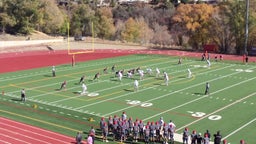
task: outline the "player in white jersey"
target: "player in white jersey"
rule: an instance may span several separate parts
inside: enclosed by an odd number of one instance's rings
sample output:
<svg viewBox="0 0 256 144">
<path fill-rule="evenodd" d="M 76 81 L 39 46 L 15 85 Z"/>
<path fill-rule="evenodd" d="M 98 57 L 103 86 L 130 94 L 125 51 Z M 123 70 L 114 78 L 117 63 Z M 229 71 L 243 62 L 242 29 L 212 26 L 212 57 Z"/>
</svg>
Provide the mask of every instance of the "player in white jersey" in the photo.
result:
<svg viewBox="0 0 256 144">
<path fill-rule="evenodd" d="M 147 68 L 146 71 L 147 69 L 147 74 L 152 75 L 152 73 L 153 73 L 151 68 Z"/>
<path fill-rule="evenodd" d="M 118 78 L 121 83 L 122 79 L 123 75 L 121 71 L 119 71 L 118 74 Z"/>
<path fill-rule="evenodd" d="M 131 71 L 128 71 L 127 74 L 127 78 L 132 78 L 132 74 L 133 75 Z"/>
<path fill-rule="evenodd" d="M 143 80 L 144 76 L 144 71 L 142 70 L 140 70 L 138 71 L 140 76 L 140 80 Z"/>
<path fill-rule="evenodd" d="M 81 95 L 88 93 L 87 92 L 87 87 L 84 82 L 82 85 L 82 90 Z"/>
<path fill-rule="evenodd" d="M 156 69 L 156 77 L 157 79 L 160 75 L 160 71 L 157 67 Z"/>
<path fill-rule="evenodd" d="M 188 69 L 188 78 L 191 78 L 192 77 L 192 73 L 190 69 Z"/>
<path fill-rule="evenodd" d="M 138 91 L 139 84 L 138 80 L 135 80 L 134 83 L 134 90 L 135 92 Z"/>
<path fill-rule="evenodd" d="M 164 80 L 165 78 L 165 85 L 168 86 L 169 82 L 169 78 L 168 74 L 166 74 Z"/>
<path fill-rule="evenodd" d="M 211 64 L 210 60 L 207 59 L 206 61 L 208 65 L 208 68 L 210 68 Z"/>
</svg>

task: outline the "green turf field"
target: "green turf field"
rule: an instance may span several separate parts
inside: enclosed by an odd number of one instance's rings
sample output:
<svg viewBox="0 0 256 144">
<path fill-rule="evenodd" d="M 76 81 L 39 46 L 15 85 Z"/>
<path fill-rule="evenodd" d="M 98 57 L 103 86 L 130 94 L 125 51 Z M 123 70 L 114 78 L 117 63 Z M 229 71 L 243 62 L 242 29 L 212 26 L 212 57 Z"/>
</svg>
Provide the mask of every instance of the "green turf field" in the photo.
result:
<svg viewBox="0 0 256 144">
<path fill-rule="evenodd" d="M 256 89 L 255 85 L 256 81 L 256 65 L 247 65 L 231 62 L 211 62 L 211 66 L 209 69 L 206 62 L 195 59 L 184 59 L 181 65 L 178 65 L 178 58 L 169 56 L 157 55 L 132 55 L 127 56 L 77 63 L 75 67 L 68 65 L 60 65 L 56 66 L 56 77 L 52 77 L 51 67 L 41 68 L 10 73 L 5 73 L 0 75 L 0 90 L 5 94 L 0 97 L 1 106 L 0 115 L 45 128 L 71 136 L 75 136 L 77 131 L 83 131 L 87 132 L 91 126 L 98 127 L 100 118 L 112 116 L 116 115 L 120 117 L 124 110 L 129 117 L 141 119 L 145 122 L 158 121 L 161 116 L 167 122 L 172 119 L 176 125 L 176 133 L 180 134 L 187 126 L 191 132 L 193 130 L 203 133 L 208 129 L 213 134 L 220 130 L 224 139 L 227 139 L 230 144 L 234 144 L 238 143 L 240 139 L 244 139 L 249 144 L 255 143 L 256 111 Z M 117 79 L 111 71 L 111 66 L 117 64 L 116 70 L 127 70 L 141 66 L 145 73 L 147 68 L 152 68 L 153 74 L 151 75 L 145 74 L 144 79 L 140 81 L 138 73 L 131 79 L 124 77 L 121 82 Z M 85 82 L 88 88 L 88 95 L 81 95 L 82 87 L 78 84 L 79 80 L 82 75 L 86 75 Z M 27 96 L 27 100 L 25 103 L 20 101 L 20 90 L 25 88 Z M 167 72 L 170 78 L 169 85 L 166 86 L 162 75 L 164 70 Z M 139 89 L 136 93 L 133 88 L 134 78 L 139 80 Z M 210 83 L 210 95 L 204 95 L 206 81 Z M 61 84 L 64 80 L 68 81 L 66 90 L 59 90 Z M 155 70 L 157 66 L 161 72 L 161 78 L 155 78 Z M 101 73 L 99 80 L 93 81 L 92 79 L 97 72 Z M 187 78 L 188 72 L 188 67 L 192 72 L 193 78 Z M 103 75 L 103 69 L 108 66 L 108 73 Z M 87 121 L 91 116 L 95 121 Z M 32 107 L 37 104 L 37 108 Z"/>
</svg>

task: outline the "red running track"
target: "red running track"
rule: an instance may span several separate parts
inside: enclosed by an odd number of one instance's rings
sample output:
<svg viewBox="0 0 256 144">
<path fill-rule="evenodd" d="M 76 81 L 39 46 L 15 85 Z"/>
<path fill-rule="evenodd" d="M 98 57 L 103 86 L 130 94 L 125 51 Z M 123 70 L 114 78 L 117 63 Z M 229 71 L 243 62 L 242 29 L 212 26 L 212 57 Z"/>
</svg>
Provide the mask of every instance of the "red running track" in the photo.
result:
<svg viewBox="0 0 256 144">
<path fill-rule="evenodd" d="M 68 144 L 72 143 L 75 144 L 75 139 L 61 134 L 50 131 L 36 127 L 26 124 L 18 122 L 2 117 L 0 117 L 0 143 L 7 144 L 61 144 Z M 82 143 L 86 144 L 86 141 Z"/>
</svg>

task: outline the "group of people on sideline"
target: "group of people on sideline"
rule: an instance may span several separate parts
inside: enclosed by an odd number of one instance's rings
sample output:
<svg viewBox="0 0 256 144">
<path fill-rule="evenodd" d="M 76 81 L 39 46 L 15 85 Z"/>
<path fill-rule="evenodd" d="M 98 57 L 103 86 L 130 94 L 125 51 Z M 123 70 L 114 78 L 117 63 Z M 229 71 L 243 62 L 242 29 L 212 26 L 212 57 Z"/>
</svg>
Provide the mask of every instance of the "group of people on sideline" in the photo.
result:
<svg viewBox="0 0 256 144">
<path fill-rule="evenodd" d="M 142 142 L 146 144 L 152 143 L 173 144 L 175 140 L 174 138 L 176 126 L 172 120 L 166 123 L 162 116 L 158 121 L 154 122 L 149 122 L 145 123 L 141 120 L 137 119 L 133 121 L 132 117 L 128 117 L 124 111 L 120 117 L 115 115 L 114 117 L 110 116 L 110 117 L 106 119 L 103 116 L 100 121 L 100 129 L 102 136 L 102 141 L 105 142 L 114 141 L 118 141 L 122 143 L 131 143 Z M 226 139 L 222 141 L 222 136 L 219 130 L 213 136 L 208 129 L 203 134 L 199 133 L 195 130 L 190 131 L 186 126 L 182 134 L 182 140 L 183 144 L 210 144 L 210 141 L 212 141 L 216 144 L 228 144 Z M 245 144 L 245 140 L 241 140 L 239 144 Z"/>
</svg>

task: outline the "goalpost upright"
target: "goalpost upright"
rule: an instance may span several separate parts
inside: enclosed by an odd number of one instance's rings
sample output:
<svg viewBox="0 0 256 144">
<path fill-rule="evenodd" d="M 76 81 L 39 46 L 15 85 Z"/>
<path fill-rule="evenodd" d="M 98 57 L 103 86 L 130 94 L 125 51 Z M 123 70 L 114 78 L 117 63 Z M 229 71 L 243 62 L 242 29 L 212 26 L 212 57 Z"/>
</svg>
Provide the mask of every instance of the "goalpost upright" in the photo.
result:
<svg viewBox="0 0 256 144">
<path fill-rule="evenodd" d="M 71 48 L 70 45 L 70 31 L 69 33 L 70 28 L 69 21 L 67 24 L 67 35 L 68 35 L 67 39 L 67 43 L 68 55 L 72 55 L 72 66 L 75 66 L 75 56 L 81 54 L 89 53 L 93 53 L 94 51 L 94 38 L 93 21 L 91 24 L 91 29 L 92 37 L 91 42 L 88 42 L 89 43 L 91 43 L 91 47 L 89 48 Z M 86 42 L 84 42 L 86 43 L 88 43 Z"/>
</svg>

